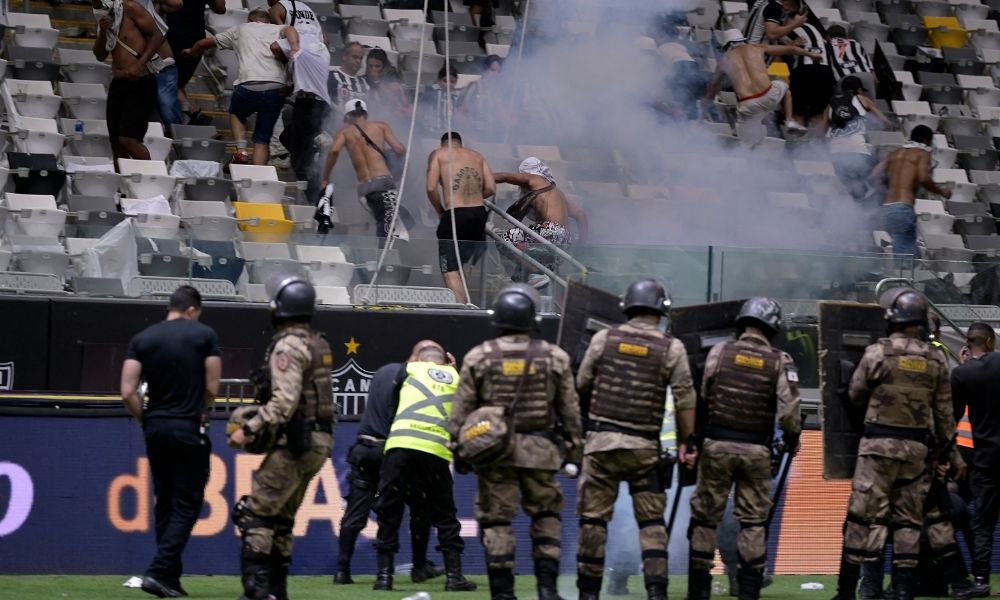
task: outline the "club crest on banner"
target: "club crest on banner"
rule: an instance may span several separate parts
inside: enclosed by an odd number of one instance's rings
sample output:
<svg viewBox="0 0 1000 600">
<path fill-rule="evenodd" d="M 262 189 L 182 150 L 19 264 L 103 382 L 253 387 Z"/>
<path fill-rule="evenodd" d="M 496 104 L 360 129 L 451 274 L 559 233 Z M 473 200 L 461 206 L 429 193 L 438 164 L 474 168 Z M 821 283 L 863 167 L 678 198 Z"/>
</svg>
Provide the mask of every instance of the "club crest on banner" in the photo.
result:
<svg viewBox="0 0 1000 600">
<path fill-rule="evenodd" d="M 334 401 L 340 406 L 340 414 L 344 416 L 359 415 L 363 413 L 367 400 L 370 383 L 374 373 L 361 367 L 354 358 L 350 358 L 345 364 L 331 373 Z"/>
<path fill-rule="evenodd" d="M 0 363 L 0 391 L 9 391 L 13 390 L 14 374 L 14 362 L 6 362 L 4 363 Z"/>
</svg>

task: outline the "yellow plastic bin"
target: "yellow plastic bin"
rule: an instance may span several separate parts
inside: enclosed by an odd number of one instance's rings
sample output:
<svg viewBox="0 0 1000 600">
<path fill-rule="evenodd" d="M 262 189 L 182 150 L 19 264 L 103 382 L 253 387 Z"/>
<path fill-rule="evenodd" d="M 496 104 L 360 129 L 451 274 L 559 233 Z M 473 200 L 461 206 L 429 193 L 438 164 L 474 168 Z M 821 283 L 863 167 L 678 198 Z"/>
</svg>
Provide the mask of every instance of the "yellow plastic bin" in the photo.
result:
<svg viewBox="0 0 1000 600">
<path fill-rule="evenodd" d="M 926 16 L 922 19 L 927 30 L 931 46 L 938 48 L 959 48 L 964 47 L 967 39 L 968 33 L 960 24 L 956 17 Z"/>
<path fill-rule="evenodd" d="M 264 203 L 232 202 L 237 219 L 241 221 L 238 226 L 244 233 L 246 241 L 266 243 L 287 243 L 293 230 L 294 223 L 285 217 L 283 204 Z"/>
<path fill-rule="evenodd" d="M 789 83 L 790 77 L 790 71 L 788 65 L 783 62 L 777 61 L 770 64 L 768 68 L 768 74 L 771 79 L 782 79 L 786 84 Z"/>
</svg>

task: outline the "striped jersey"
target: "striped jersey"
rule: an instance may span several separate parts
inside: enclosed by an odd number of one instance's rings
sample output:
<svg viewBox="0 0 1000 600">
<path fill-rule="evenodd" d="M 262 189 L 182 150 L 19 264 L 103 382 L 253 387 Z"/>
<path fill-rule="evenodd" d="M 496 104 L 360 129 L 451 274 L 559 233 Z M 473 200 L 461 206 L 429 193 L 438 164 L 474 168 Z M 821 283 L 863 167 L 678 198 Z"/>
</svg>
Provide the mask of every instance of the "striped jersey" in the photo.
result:
<svg viewBox="0 0 1000 600">
<path fill-rule="evenodd" d="M 329 84 L 331 98 L 335 106 L 342 106 L 346 101 L 356 99 L 364 100 L 369 91 L 370 87 L 363 75 L 363 71 L 359 71 L 357 75 L 350 75 L 343 71 L 339 66 L 330 71 L 330 77 Z"/>
<path fill-rule="evenodd" d="M 844 38 L 831 38 L 829 46 L 829 50 L 831 58 L 831 64 L 837 82 L 850 74 L 874 72 L 871 60 L 862 46 L 858 41 Z"/>
<path fill-rule="evenodd" d="M 751 8 L 745 25 L 742 32 L 748 43 L 760 44 L 766 39 L 765 30 L 765 23 L 770 22 L 780 25 L 784 24 L 786 19 L 784 11 L 780 3 L 776 0 L 757 0 Z"/>
<path fill-rule="evenodd" d="M 793 30 L 789 37 L 795 40 L 802 38 L 806 40 L 804 49 L 809 52 L 821 54 L 822 58 L 818 59 L 804 56 L 796 56 L 794 59 L 793 68 L 808 65 L 825 65 L 829 66 L 831 63 L 829 54 L 824 40 L 819 30 L 808 22 Z"/>
</svg>

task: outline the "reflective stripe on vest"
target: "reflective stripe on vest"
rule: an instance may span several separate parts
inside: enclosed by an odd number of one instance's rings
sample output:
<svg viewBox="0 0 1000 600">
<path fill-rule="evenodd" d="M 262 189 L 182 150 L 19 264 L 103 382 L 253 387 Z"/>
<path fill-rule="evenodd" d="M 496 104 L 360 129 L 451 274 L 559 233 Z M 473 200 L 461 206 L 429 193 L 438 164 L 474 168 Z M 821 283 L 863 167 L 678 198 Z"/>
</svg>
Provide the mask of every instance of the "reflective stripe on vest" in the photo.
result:
<svg viewBox="0 0 1000 600">
<path fill-rule="evenodd" d="M 969 410 L 967 406 L 964 413 L 957 425 L 957 431 L 956 444 L 961 447 L 974 448 L 974 440 L 973 440 L 971 423 L 969 419 Z"/>
<path fill-rule="evenodd" d="M 426 362 L 407 363 L 407 377 L 400 389 L 398 407 L 385 447 L 385 451 L 397 448 L 411 449 L 429 453 L 448 461 L 452 460 L 452 453 L 448 446 L 450 439 L 446 426 L 451 413 L 453 397 L 458 385 L 459 375 L 453 367 Z"/>
</svg>

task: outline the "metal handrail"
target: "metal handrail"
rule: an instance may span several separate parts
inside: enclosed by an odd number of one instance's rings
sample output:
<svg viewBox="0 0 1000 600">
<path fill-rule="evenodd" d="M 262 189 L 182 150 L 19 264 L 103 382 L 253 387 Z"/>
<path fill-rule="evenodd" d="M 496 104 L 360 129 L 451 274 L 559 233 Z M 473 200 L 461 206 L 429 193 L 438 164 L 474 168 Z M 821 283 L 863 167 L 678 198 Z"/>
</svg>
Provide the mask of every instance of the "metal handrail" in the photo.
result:
<svg viewBox="0 0 1000 600">
<path fill-rule="evenodd" d="M 492 201 L 488 200 L 484 200 L 485 206 L 491 211 L 495 213 L 525 233 L 529 237 L 541 244 L 551 249 L 554 253 L 578 267 L 581 271 L 582 279 L 585 279 L 588 273 L 588 268 L 558 246 L 537 233 L 521 222 L 507 214 L 507 212 L 501 209 Z"/>
<path fill-rule="evenodd" d="M 954 331 L 965 337 L 965 331 L 954 322 L 945 313 L 923 294 L 922 294 L 930 309 L 937 313 L 941 319 L 949 325 Z M 877 283 L 874 290 L 876 303 L 881 295 L 882 288 L 887 284 L 894 283 L 903 283 L 911 287 L 914 285 L 910 279 L 897 277 L 895 278 L 884 278 Z"/>
<path fill-rule="evenodd" d="M 568 286 L 566 280 L 558 275 L 553 271 L 534 258 L 530 256 L 526 253 L 521 251 L 512 243 L 504 239 L 493 230 L 487 229 L 486 234 L 498 243 L 515 252 L 520 254 L 520 258 L 527 262 L 548 276 L 553 281 L 565 289 Z"/>
</svg>

